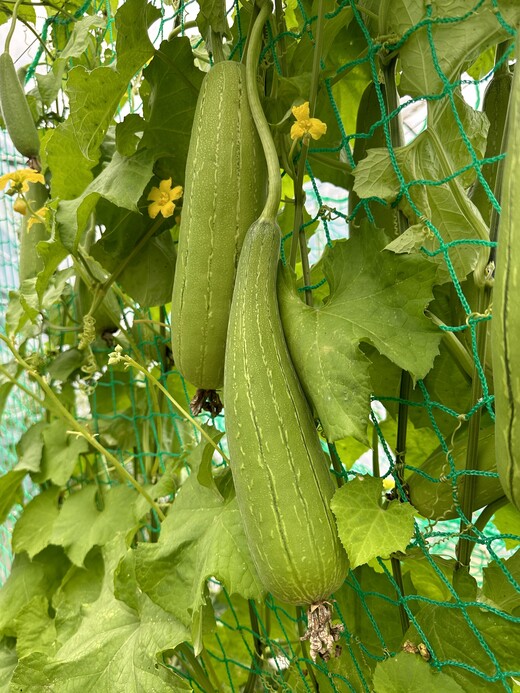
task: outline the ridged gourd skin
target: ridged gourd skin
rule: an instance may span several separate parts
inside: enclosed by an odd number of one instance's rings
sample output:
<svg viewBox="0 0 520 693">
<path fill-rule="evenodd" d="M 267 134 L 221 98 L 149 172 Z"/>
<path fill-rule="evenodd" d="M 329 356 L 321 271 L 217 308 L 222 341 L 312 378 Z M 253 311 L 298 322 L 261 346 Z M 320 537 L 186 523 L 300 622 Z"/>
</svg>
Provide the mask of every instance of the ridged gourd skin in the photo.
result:
<svg viewBox="0 0 520 693">
<path fill-rule="evenodd" d="M 27 224 L 32 217 L 28 209 L 27 212 L 23 217 L 19 232 L 19 241 L 20 245 L 19 258 L 19 278 L 20 286 L 24 280 L 34 278 L 43 269 L 44 265 L 43 259 L 39 256 L 36 247 L 39 242 L 50 239 L 44 223 L 34 222 L 29 229 Z M 42 183 L 28 183 L 29 189 L 25 194 L 31 208 L 35 212 L 44 206 L 49 196 L 47 188 Z"/>
<path fill-rule="evenodd" d="M 414 472 L 407 480 L 409 499 L 416 509 L 425 517 L 436 521 L 453 519 L 458 517 L 453 496 L 453 480 L 432 481 L 418 472 Z M 504 495 L 500 482 L 496 477 L 476 476 L 471 513 L 497 500 Z M 494 425 L 481 430 L 479 441 L 477 470 L 496 473 L 495 442 Z M 452 470 L 443 448 L 439 446 L 428 457 L 419 469 L 435 479 L 448 476 Z M 456 440 L 451 449 L 451 455 L 456 472 L 465 469 L 468 437 L 464 435 Z M 457 477 L 457 497 L 460 504 L 467 476 L 463 475 Z"/>
<path fill-rule="evenodd" d="M 492 356 L 496 423 L 495 439 L 497 468 L 505 495 L 520 510 L 520 312 L 519 307 L 520 287 L 520 177 L 518 172 L 520 164 L 520 71 L 515 69 L 508 118 L 507 153 L 503 175 L 501 203 L 502 210 L 499 225 L 495 276 L 493 288 L 493 313 L 491 325 L 492 341 Z"/>
<path fill-rule="evenodd" d="M 335 489 L 309 407 L 291 361 L 282 328 L 276 292 L 276 283 L 281 233 L 275 222 L 259 219 L 249 229 L 240 257 L 227 337 L 224 394 L 226 425 L 231 467 L 240 511 L 252 557 L 264 587 L 281 601 L 292 604 L 312 604 L 327 598 L 342 585 L 348 571 L 348 559 L 338 537 L 336 525 L 329 504 Z"/>
<path fill-rule="evenodd" d="M 264 154 L 250 111 L 245 82 L 245 67 L 237 62 L 226 61 L 215 64 L 204 78 L 197 104 L 188 154 L 185 188 L 172 301 L 172 347 L 175 364 L 185 378 L 198 388 L 212 391 L 223 386 L 226 333 L 238 259 L 247 229 L 258 217 L 265 201 L 266 189 L 266 167 Z"/>
<path fill-rule="evenodd" d="M 9 53 L 4 52 L 0 56 L 0 104 L 4 123 L 15 148 L 24 156 L 28 158 L 36 158 L 39 153 L 40 144 L 37 130 L 31 114 L 23 88 L 20 82 L 12 59 Z"/>
</svg>

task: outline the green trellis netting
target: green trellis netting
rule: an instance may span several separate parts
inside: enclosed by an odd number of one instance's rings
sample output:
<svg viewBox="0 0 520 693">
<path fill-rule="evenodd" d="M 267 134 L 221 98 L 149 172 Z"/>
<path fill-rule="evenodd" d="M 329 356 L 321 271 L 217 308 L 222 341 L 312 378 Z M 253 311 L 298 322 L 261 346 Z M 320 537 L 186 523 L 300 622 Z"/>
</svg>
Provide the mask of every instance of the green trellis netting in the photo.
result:
<svg viewBox="0 0 520 693">
<path fill-rule="evenodd" d="M 335 239 L 353 237 L 363 218 L 378 226 L 389 208 L 382 193 L 360 198 L 346 192 L 348 176 L 364 156 L 363 146 L 384 148 L 398 188 L 397 202 L 422 222 L 423 252 L 438 262 L 439 271 L 449 274 L 449 289 L 437 299 L 461 304 L 453 323 L 439 326 L 447 333 L 464 333 L 482 389 L 477 402 L 469 402 L 467 411 L 454 410 L 449 385 L 442 387 L 429 375 L 412 390 L 399 393 L 384 381 L 371 398 L 375 453 L 354 442 L 347 453 L 338 446 L 343 465 L 333 467 L 341 483 L 379 467 L 380 473 L 402 491 L 402 470 L 396 462 L 396 428 L 384 410 L 412 409 L 406 473 L 421 465 L 421 448 L 414 449 L 414 429 L 429 425 L 431 450 L 441 443 L 446 451 L 445 474 L 455 471 L 445 440 L 446 421 L 469 419 L 478 411 L 490 420 L 494 419 L 487 366 L 478 357 L 478 327 L 491 319 L 488 311 L 481 312 L 459 276 L 453 258 L 461 246 L 494 246 L 490 241 L 450 235 L 421 207 L 422 191 L 459 181 L 473 171 L 490 202 L 490 213 L 501 210 L 481 172 L 483 164 L 496 163 L 502 155 L 483 161 L 466 132 L 471 125 L 460 94 L 479 109 L 482 94 L 493 73 L 513 58 L 515 31 L 501 13 L 502 0 L 457 3 L 462 9 L 459 16 L 437 14 L 434 2 L 414 3 L 414 13 L 421 4 L 420 19 L 401 36 L 385 36 L 375 41 L 367 26 L 378 3 L 342 1 L 324 16 L 324 31 L 332 30 L 341 13 L 352 13 L 349 28 L 356 54 L 322 82 L 327 108 L 341 135 L 338 181 L 343 175 L 345 188 L 320 182 L 319 175 L 330 149 L 312 143 L 306 166 L 306 227 L 313 229 L 309 243 L 312 264 Z M 423 655 L 439 673 L 450 675 L 424 684 L 424 690 L 513 690 L 520 675 L 519 637 L 520 589 L 510 560 L 520 541 L 520 536 L 503 529 L 512 519 L 501 510 L 487 524 L 474 519 L 471 579 L 450 580 L 461 523 L 460 518 L 434 522 L 417 517 L 407 556 L 402 562 L 402 573 L 395 570 L 395 560 L 378 559 L 350 571 L 340 595 L 335 595 L 335 615 L 345 625 L 340 658 L 314 664 L 299 639 L 305 630 L 305 612 L 268 599 L 263 606 L 228 594 L 217 581 L 209 581 L 208 590 L 215 598 L 216 628 L 205 640 L 205 656 L 196 658 L 192 647 L 182 646 L 165 663 L 190 682 L 194 690 L 206 690 L 199 681 L 220 681 L 225 691 L 385 691 L 385 670 L 375 666 L 398 653 L 405 628 L 416 634 L 413 646 L 424 645 Z M 94 422 L 96 433 L 113 437 L 115 453 L 143 483 L 149 482 L 149 470 L 160 471 L 172 464 L 182 469 L 186 447 L 193 444 L 197 431 L 166 401 L 160 400 L 138 373 L 110 367 L 99 377 L 83 379 L 78 397 L 77 416 Z M 446 73 L 437 47 L 451 27 L 468 22 L 485 6 L 494 14 L 496 25 L 510 39 L 496 63 L 493 55 L 480 80 L 467 75 L 455 81 Z M 452 150 L 465 151 L 466 164 L 431 179 L 411 175 L 397 145 L 413 141 L 425 128 L 425 104 L 445 104 L 445 118 L 458 126 L 458 139 L 450 142 Z M 418 36 L 426 35 L 429 52 L 419 57 L 430 64 L 439 86 L 439 92 L 406 98 L 389 109 L 378 59 L 382 46 L 395 52 Z M 186 408 L 192 393 L 171 362 L 167 311 L 160 308 L 123 317 L 134 339 L 129 347 L 154 366 L 154 374 Z M 14 388 L 8 396 L 0 422 L 1 447 L 0 474 L 16 464 L 16 445 L 24 431 L 42 416 L 27 392 Z M 0 329 L 4 329 L 10 290 L 17 289 L 17 222 L 10 197 L 0 196 L 0 266 L 1 286 Z M 342 75 L 358 70 L 361 84 L 373 83 L 372 101 L 378 105 L 379 117 L 360 129 L 342 119 L 335 85 Z M 283 74 L 283 43 L 289 39 L 313 39 L 318 20 L 305 3 L 289 2 L 287 12 L 300 28 L 275 35 L 268 31 L 261 59 Z M 179 35 L 190 35 L 195 53 L 202 43 L 184 23 L 198 12 L 196 3 L 176 4 L 157 3 L 163 13 L 154 42 L 156 46 L 176 27 Z M 9 536 L 22 508 L 18 505 L 1 528 L 0 584 L 7 579 L 13 558 Z M 106 18 L 105 45 L 115 51 L 112 30 L 115 3 L 86 1 L 74 15 L 97 14 Z M 236 32 L 231 57 L 244 51 L 246 33 L 237 2 L 229 8 L 228 19 Z M 0 140 L 0 175 L 24 164 L 4 133 Z M 73 19 L 55 15 L 42 22 L 41 37 L 46 43 L 56 22 L 68 33 Z M 70 344 L 50 327 L 35 348 L 45 355 L 50 339 L 64 351 Z M 40 45 L 26 74 L 26 84 L 45 66 L 46 54 Z M 150 524 L 140 530 L 142 540 L 155 542 L 161 525 L 152 513 Z M 138 113 L 141 107 L 134 88 L 140 79 L 129 85 L 129 109 Z M 493 577 L 500 593 L 500 610 L 484 587 Z M 111 352 L 113 347 L 98 339 L 94 346 L 94 356 Z M 321 290 L 327 280 L 311 273 L 314 283 L 301 289 Z M 28 481 L 23 489 L 27 500 L 38 491 Z M 212 424 L 224 432 L 224 417 L 217 415 Z M 151 330 L 147 319 L 162 323 L 161 331 Z M 9 351 L 1 346 L 2 363 L 9 362 Z M 70 484 L 82 484 L 87 478 L 77 477 Z M 496 641 L 497 629 L 507 634 Z M 28 379 L 22 382 L 30 390 L 33 386 Z"/>
</svg>

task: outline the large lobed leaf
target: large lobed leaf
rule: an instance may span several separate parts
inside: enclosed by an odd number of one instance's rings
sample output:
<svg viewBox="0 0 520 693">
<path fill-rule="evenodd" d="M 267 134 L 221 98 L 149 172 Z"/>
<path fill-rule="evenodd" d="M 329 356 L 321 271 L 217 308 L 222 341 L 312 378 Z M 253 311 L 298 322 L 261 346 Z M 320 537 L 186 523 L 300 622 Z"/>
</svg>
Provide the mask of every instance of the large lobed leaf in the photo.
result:
<svg viewBox="0 0 520 693">
<path fill-rule="evenodd" d="M 105 199 L 121 207 L 137 212 L 137 202 L 152 175 L 153 155 L 149 150 L 141 150 L 129 157 L 124 157 L 116 152 L 111 162 L 95 180 L 75 199 L 61 202 L 57 214 L 57 220 L 62 243 L 69 251 L 75 251 L 90 215 L 100 197 Z"/>
<path fill-rule="evenodd" d="M 212 576 L 222 581 L 230 594 L 236 593 L 246 598 L 259 599 L 264 593 L 250 555 L 233 487 L 229 470 L 214 478 L 211 473 L 212 446 L 204 440 L 195 448 L 190 457 L 191 474 L 182 486 L 166 519 L 163 523 L 159 540 L 156 544 L 141 544 L 136 551 L 136 573 L 140 587 L 156 603 L 174 615 L 187 625 L 199 619 L 201 610 L 206 602 L 206 582 Z M 214 429 L 209 429 L 216 441 L 222 435 Z"/>
<path fill-rule="evenodd" d="M 421 27 L 411 33 L 398 53 L 401 61 L 402 77 L 400 87 L 401 92 L 415 96 L 440 93 L 444 87 L 443 76 L 452 82 L 460 77 L 460 73 L 467 67 L 488 47 L 510 38 L 510 34 L 504 25 L 504 21 L 516 26 L 520 19 L 520 7 L 517 0 L 499 0 L 500 19 L 492 3 L 461 0 L 438 0 L 433 4 L 426 4 L 421 0 L 392 0 L 387 2 L 386 21 L 380 29 L 381 34 L 394 33 L 398 38 L 421 22 Z M 425 21 L 427 5 L 433 9 L 431 22 Z M 434 67 L 434 58 L 438 61 L 441 74 Z M 428 32 L 428 27 L 431 32 L 431 40 Z"/>
<path fill-rule="evenodd" d="M 445 604 L 427 604 L 417 614 L 414 620 L 421 629 L 420 634 L 412 624 L 404 638 L 416 645 L 423 641 L 437 659 L 444 673 L 457 682 L 464 691 L 474 691 L 497 692 L 505 689 L 501 679 L 508 681 L 505 672 L 517 672 L 520 659 L 520 643 L 518 623 L 507 621 L 499 615 L 462 603 L 460 608 L 446 608 Z"/>
<path fill-rule="evenodd" d="M 378 557 L 387 558 L 394 552 L 405 552 L 414 531 L 414 517 L 415 509 L 410 504 L 392 500 L 386 509 L 381 504 L 383 489 L 383 481 L 366 475 L 354 479 L 336 491 L 330 505 L 336 518 L 340 538 L 349 556 L 352 569 Z"/>
<path fill-rule="evenodd" d="M 141 145 L 152 150 L 156 159 L 167 157 L 166 168 L 175 185 L 183 183 L 192 124 L 198 95 L 204 74 L 194 64 L 191 46 L 188 37 L 182 37 L 169 41 L 162 42 L 153 59 L 143 73 L 145 79 L 150 85 L 149 113 Z"/>
<path fill-rule="evenodd" d="M 330 288 L 330 297 L 324 305 L 309 308 L 302 302 L 294 285 L 292 274 L 286 269 L 279 275 L 278 294 L 283 325 L 291 357 L 307 395 L 314 405 L 328 440 L 337 440 L 351 435 L 365 443 L 371 388 L 369 374 L 369 361 L 359 349 L 360 342 L 370 343 L 394 363 L 411 373 L 414 379 L 425 377 L 437 354 L 440 336 L 434 326 L 424 315 L 424 310 L 433 297 L 432 290 L 435 274 L 434 266 L 417 256 L 399 256 L 382 250 L 388 241 L 382 231 L 372 228 L 364 221 L 364 232 L 346 241 L 339 241 L 325 251 L 323 266 Z"/>
<path fill-rule="evenodd" d="M 116 13 L 117 44 L 117 66 L 102 66 L 88 72 L 83 66 L 77 66 L 70 71 L 67 84 L 67 92 L 70 102 L 70 114 L 68 119 L 57 127 L 48 138 L 45 145 L 47 161 L 52 173 L 52 196 L 68 199 L 78 196 L 92 179 L 91 169 L 99 162 L 101 143 L 131 79 L 142 66 L 153 54 L 153 46 L 148 36 L 148 27 L 160 17 L 160 11 L 144 0 L 127 0 Z"/>
<path fill-rule="evenodd" d="M 436 671 L 417 654 L 402 652 L 396 656 L 379 663 L 376 667 L 373 680 L 375 690 L 387 693 L 403 693 L 403 691 L 419 691 L 423 693 L 463 693 L 464 689 L 453 679 L 445 673 Z"/>
<path fill-rule="evenodd" d="M 114 592 L 113 578 L 116 567 L 127 552 L 125 545 L 115 539 L 104 551 L 106 570 L 101 593 L 97 600 L 84 607 L 85 615 L 78 629 L 55 654 L 32 652 L 21 658 L 12 678 L 11 690 L 22 690 L 26 693 L 34 693 L 45 690 L 75 693 L 80 690 L 86 693 L 142 693 L 147 690 L 162 693 L 190 690 L 171 670 L 158 662 L 157 654 L 174 648 L 186 639 L 188 634 L 184 626 L 170 614 L 165 612 L 137 589 L 133 569 L 125 571 L 120 578 L 127 594 L 132 594 L 135 608 L 118 599 Z M 128 555 L 128 563 L 132 567 L 133 557 L 131 551 Z"/>
</svg>

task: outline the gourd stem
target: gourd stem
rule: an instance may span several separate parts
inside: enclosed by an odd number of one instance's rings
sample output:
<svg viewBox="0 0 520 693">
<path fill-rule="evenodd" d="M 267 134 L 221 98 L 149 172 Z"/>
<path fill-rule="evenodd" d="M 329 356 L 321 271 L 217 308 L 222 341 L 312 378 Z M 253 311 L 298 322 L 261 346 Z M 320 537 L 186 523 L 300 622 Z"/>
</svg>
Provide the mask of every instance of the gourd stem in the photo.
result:
<svg viewBox="0 0 520 693">
<path fill-rule="evenodd" d="M 500 62 L 506 53 L 509 49 L 514 40 L 510 39 L 497 44 L 495 60 L 495 65 Z M 499 68 L 495 70 L 494 74 L 506 74 L 510 72 L 509 65 L 506 59 Z"/>
<path fill-rule="evenodd" d="M 344 473 L 342 463 L 339 455 L 336 448 L 335 444 L 332 442 L 327 442 L 327 444 L 332 463 L 333 468 L 335 472 L 336 480 L 338 487 L 341 487 L 344 483 L 343 475 Z"/>
<path fill-rule="evenodd" d="M 468 526 L 461 518 L 459 542 L 456 547 L 457 569 L 462 567 L 469 568 L 474 543 L 463 536 L 469 529 L 471 525 L 471 513 L 476 484 L 476 475 L 468 475 L 464 485 L 460 505 L 462 512 L 469 522 Z M 478 408 L 471 418 L 468 428 L 468 444 L 466 462 L 466 470 L 478 469 L 478 449 L 481 408 Z M 475 325 L 477 356 L 481 364 L 485 364 L 487 341 L 487 320 Z M 492 280 L 480 283 L 477 301 L 477 311 L 481 314 L 488 309 L 491 298 L 492 286 Z M 473 373 L 472 404 L 476 404 L 482 394 L 482 385 L 476 363 L 475 362 Z M 501 196 L 504 165 L 503 160 L 499 162 L 493 193 L 500 203 Z M 493 206 L 491 215 L 490 228 L 490 240 L 496 241 L 498 236 L 498 227 L 499 215 Z M 506 117 L 502 139 L 502 152 L 507 150 L 508 123 L 509 117 Z M 496 249 L 492 248 L 489 254 L 488 264 L 494 261 Z M 502 43 L 500 51 L 508 49 Z M 497 50 L 497 60 L 501 58 Z M 475 277 L 476 282 L 479 277 Z"/>
<path fill-rule="evenodd" d="M 305 197 L 303 189 L 303 184 L 309 147 L 309 134 L 303 140 L 300 153 L 295 184 L 295 212 L 290 260 L 291 267 L 295 268 L 296 256 L 296 238 L 300 249 L 304 286 L 309 286 L 311 282 L 307 247 L 304 228 L 302 228 Z M 321 59 L 323 47 L 324 20 L 325 12 L 323 0 L 318 0 L 317 15 L 318 15 L 313 54 L 313 61 L 309 94 L 309 116 L 314 118 L 321 68 Z M 306 288 L 304 294 L 306 305 L 313 306 L 312 290 Z"/>
<path fill-rule="evenodd" d="M 461 496 L 459 500 L 462 513 L 467 520 L 461 519 L 460 528 L 460 537 L 456 549 L 456 569 L 463 567 L 468 569 L 474 542 L 464 536 L 471 527 L 471 519 L 477 476 L 469 473 L 466 477 Z M 479 407 L 471 417 L 468 427 L 468 441 L 465 470 L 478 470 L 478 450 L 482 407 Z M 481 321 L 475 326 L 477 359 L 481 363 L 485 363 L 487 340 L 487 321 Z M 482 314 L 488 307 L 491 294 L 491 286 L 485 285 L 479 289 L 478 298 L 477 312 Z M 476 404 L 482 396 L 482 385 L 476 363 L 474 367 L 471 403 Z"/>
<path fill-rule="evenodd" d="M 267 1 L 262 6 L 253 26 L 250 38 L 246 62 L 247 80 L 247 92 L 251 111 L 262 145 L 267 164 L 268 180 L 268 196 L 260 218 L 275 222 L 279 207 L 281 195 L 281 180 L 278 156 L 268 123 L 263 112 L 258 89 L 257 76 L 257 69 L 261 48 L 263 27 L 271 12 L 271 2 Z"/>
<path fill-rule="evenodd" d="M 197 27 L 197 20 L 192 20 L 184 23 L 185 24 L 180 24 L 173 29 L 168 36 L 168 40 L 172 39 L 179 35 L 183 31 L 185 31 L 189 29 Z"/>
<path fill-rule="evenodd" d="M 469 353 L 453 332 L 443 329 L 442 334 L 442 341 L 453 360 L 459 371 L 468 383 L 471 383 L 474 362 Z M 429 310 L 425 310 L 425 315 L 431 319 L 433 323 L 439 327 L 446 327 L 444 322 Z"/>
<path fill-rule="evenodd" d="M 477 519 L 474 524 L 475 529 L 479 532 L 482 532 L 490 520 L 496 512 L 498 510 L 509 503 L 509 499 L 504 495 L 496 500 L 485 507 L 482 511 Z"/>
<path fill-rule="evenodd" d="M 319 163 L 329 166 L 338 170 L 346 173 L 351 174 L 353 170 L 352 166 L 347 162 L 332 158 L 318 152 L 311 151 L 308 155 L 310 158 L 315 160 Z"/>
<path fill-rule="evenodd" d="M 259 624 L 253 600 L 248 600 L 248 606 L 254 645 L 254 652 L 247 681 L 243 689 L 243 693 L 254 693 L 255 687 L 259 672 L 261 672 L 263 667 L 263 647 L 259 635 Z"/>
<path fill-rule="evenodd" d="M 17 17 L 18 10 L 21 4 L 22 0 L 16 0 L 13 8 L 11 24 L 8 31 L 5 41 L 4 48 L 4 53 L 9 53 L 10 43 L 15 29 Z"/>
<path fill-rule="evenodd" d="M 374 426 L 372 436 L 372 473 L 375 478 L 380 477 L 379 451 L 379 440 L 376 429 Z"/>
<path fill-rule="evenodd" d="M 303 214 L 305 195 L 303 188 L 303 181 L 305 170 L 305 163 L 309 146 L 308 142 L 305 139 L 301 147 L 299 160 L 294 181 L 295 207 L 289 264 L 293 271 L 296 265 L 297 249 L 299 244 L 301 249 L 300 241 L 301 235 L 300 233 L 303 221 Z M 310 285 L 310 280 L 304 277 L 304 286 Z M 307 289 L 305 295 L 306 303 L 308 303 L 307 298 Z"/>
<path fill-rule="evenodd" d="M 275 0 L 276 35 L 280 37 L 277 43 L 277 48 L 278 58 L 281 66 L 282 76 L 287 74 L 286 47 L 284 34 L 287 30 L 284 11 L 282 5 L 282 0 Z"/>
<path fill-rule="evenodd" d="M 210 31 L 211 41 L 211 45 L 213 61 L 215 63 L 222 62 L 226 60 L 223 48 L 222 37 L 223 36 L 219 33 L 212 30 Z"/>
<path fill-rule="evenodd" d="M 404 484 L 404 466 L 405 462 L 408 416 L 408 403 L 410 396 L 412 382 L 409 373 L 403 370 L 401 374 L 397 424 L 396 455 L 395 472 L 398 482 L 398 488 Z M 387 111 L 391 113 L 397 109 L 398 103 L 398 96 L 395 78 L 395 68 L 397 60 L 396 56 L 382 66 L 386 88 L 385 95 Z M 394 147 L 404 146 L 404 138 L 400 118 L 399 114 L 389 123 L 391 145 Z M 391 562 L 393 576 L 399 590 L 398 597 L 404 597 L 404 587 L 400 561 L 392 557 Z M 408 630 L 409 620 L 404 605 L 400 602 L 399 611 L 403 635 Z M 408 223 L 402 211 L 398 211 L 397 217 L 399 230 L 401 234 L 406 230 Z"/>
<path fill-rule="evenodd" d="M 297 624 L 298 630 L 300 637 L 301 646 L 303 654 L 306 659 L 311 659 L 308 651 L 307 640 L 302 639 L 305 635 L 306 629 L 304 623 L 304 609 L 300 606 L 296 607 Z M 316 678 L 315 674 L 311 665 L 308 670 L 313 686 L 314 690 L 319 693 L 319 685 Z"/>
<path fill-rule="evenodd" d="M 176 648 L 183 655 L 185 660 L 189 665 L 193 677 L 202 688 L 202 690 L 207 691 L 207 693 L 215 693 L 215 689 L 209 680 L 200 664 L 191 649 L 187 644 L 183 643 Z"/>
</svg>

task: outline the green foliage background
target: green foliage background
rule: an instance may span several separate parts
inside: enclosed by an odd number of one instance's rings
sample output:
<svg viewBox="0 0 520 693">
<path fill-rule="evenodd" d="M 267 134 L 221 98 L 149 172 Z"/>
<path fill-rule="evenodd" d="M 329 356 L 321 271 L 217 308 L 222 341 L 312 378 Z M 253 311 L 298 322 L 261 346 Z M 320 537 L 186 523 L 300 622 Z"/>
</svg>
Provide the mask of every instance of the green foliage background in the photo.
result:
<svg viewBox="0 0 520 693">
<path fill-rule="evenodd" d="M 3 347 L 0 396 L 6 465 L 0 481 L 0 513 L 12 535 L 12 567 L 0 594 L 0 689 L 8 691 L 273 691 L 513 690 L 519 670 L 520 514 L 509 504 L 496 507 L 492 524 L 475 524 L 471 570 L 455 570 L 454 550 L 464 522 L 454 481 L 464 475 L 448 451 L 467 431 L 466 421 L 480 415 L 482 428 L 493 424 L 490 356 L 481 361 L 476 338 L 490 320 L 479 308 L 473 270 L 489 254 L 489 218 L 499 206 L 480 166 L 488 154 L 490 121 L 461 98 L 462 72 L 482 91 L 485 77 L 511 59 L 520 11 L 515 0 L 443 1 L 290 2 L 267 30 L 260 72 L 267 84 L 264 105 L 285 170 L 285 205 L 279 217 L 287 258 L 294 224 L 295 190 L 288 178 L 299 167 L 299 148 L 289 162 L 290 106 L 307 99 L 312 80 L 319 7 L 324 13 L 317 114 L 328 126 L 326 137 L 311 145 L 305 167 L 319 211 L 314 217 L 306 211 L 299 232 L 327 248 L 305 283 L 301 263 L 279 272 L 279 300 L 288 344 L 303 385 L 316 410 L 340 486 L 332 505 L 353 568 L 335 598 L 335 615 L 345 626 L 341 657 L 314 664 L 299 637 L 305 631 L 305 613 L 266 597 L 248 553 L 228 468 L 180 410 L 137 369 L 107 364 L 116 343 L 157 379 L 184 409 L 194 392 L 175 369 L 170 353 L 168 312 L 178 229 L 174 216 L 131 255 L 150 228 L 145 197 L 165 177 L 182 186 L 195 103 L 209 59 L 204 38 L 209 27 L 225 36 L 230 59 L 243 56 L 252 5 L 235 3 L 226 14 L 215 3 L 68 2 L 58 11 L 50 4 L 40 35 L 51 55 L 39 49 L 26 74 L 28 98 L 42 135 L 42 164 L 50 190 L 52 217 L 48 238 L 37 245 L 45 270 L 4 297 L 3 333 L 16 336 L 17 355 L 49 382 L 64 408 L 106 448 L 148 494 L 148 499 L 119 478 L 115 466 L 65 423 L 56 403 Z M 446 462 L 423 480 L 449 485 L 457 519 L 445 521 L 420 516 L 409 503 L 394 500 L 382 505 L 382 480 L 357 477 L 363 470 L 394 479 L 402 493 L 403 469 L 394 459 L 403 419 L 408 422 L 404 480 L 441 444 Z M 101 331 L 88 349 L 77 348 L 82 309 L 77 300 L 79 281 L 91 281 L 91 289 L 128 259 L 104 305 L 120 332 Z M 428 103 L 427 129 L 407 144 L 396 139 L 395 125 L 406 107 L 416 102 Z M 201 416 L 205 431 L 225 453 L 224 417 Z M 398 53 L 398 93 L 409 100 L 392 105 L 389 66 Z M 329 183 L 349 192 L 349 209 L 327 196 Z M 23 413 L 13 404 L 16 379 L 26 387 Z M 20 20 L 35 23 L 34 7 L 21 5 Z M 184 28 L 188 5 L 197 17 L 197 27 Z M 312 308 L 300 300 L 307 285 L 315 296 Z M 0 5 L 0 21 L 8 22 L 13 4 Z M 368 468 L 353 462 L 373 447 Z M 471 203 L 478 185 L 485 190 L 481 205 Z M 441 329 L 423 314 L 427 307 L 441 321 Z M 372 82 L 372 109 L 361 99 Z M 383 403 L 389 416 L 381 422 L 375 402 Z M 403 370 L 411 376 L 411 390 L 403 392 Z M 8 200 L 2 196 L 5 219 L 13 219 Z M 21 164 L 5 143 L 6 160 Z M 79 255 L 86 259 L 91 275 L 81 270 Z M 483 391 L 474 402 L 475 378 Z M 167 516 L 162 522 L 149 499 Z M 416 652 L 422 642 L 430 657 Z M 488 467 L 479 472 L 497 480 Z"/>
</svg>

